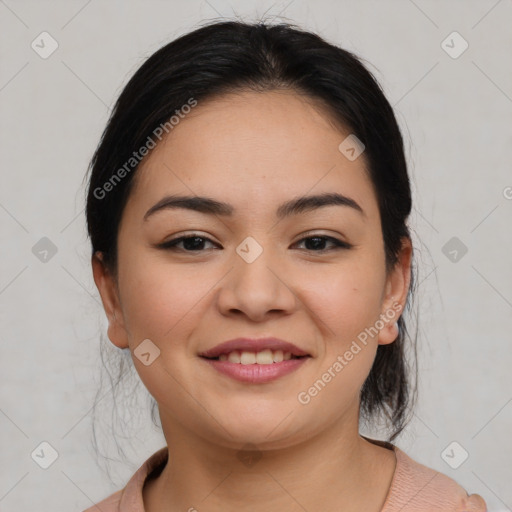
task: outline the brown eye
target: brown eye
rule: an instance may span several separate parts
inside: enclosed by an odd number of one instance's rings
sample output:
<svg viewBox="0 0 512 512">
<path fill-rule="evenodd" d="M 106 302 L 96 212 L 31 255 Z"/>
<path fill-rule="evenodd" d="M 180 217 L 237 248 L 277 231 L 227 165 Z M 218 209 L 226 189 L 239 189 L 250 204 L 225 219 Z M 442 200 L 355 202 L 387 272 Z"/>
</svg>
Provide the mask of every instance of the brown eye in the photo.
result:
<svg viewBox="0 0 512 512">
<path fill-rule="evenodd" d="M 189 235 L 170 240 L 159 245 L 160 248 L 170 250 L 179 250 L 187 252 L 204 252 L 204 245 L 209 242 L 213 244 L 211 240 L 205 237 L 197 235 Z M 179 244 L 183 244 L 183 247 L 179 247 Z"/>
<path fill-rule="evenodd" d="M 314 252 L 321 252 L 339 249 L 350 249 L 352 245 L 332 237 L 328 236 L 324 236 L 316 235 L 317 236 L 312 236 L 301 239 L 298 243 L 306 242 L 306 250 L 310 250 Z M 331 243 L 333 247 L 325 249 L 325 243 Z"/>
</svg>

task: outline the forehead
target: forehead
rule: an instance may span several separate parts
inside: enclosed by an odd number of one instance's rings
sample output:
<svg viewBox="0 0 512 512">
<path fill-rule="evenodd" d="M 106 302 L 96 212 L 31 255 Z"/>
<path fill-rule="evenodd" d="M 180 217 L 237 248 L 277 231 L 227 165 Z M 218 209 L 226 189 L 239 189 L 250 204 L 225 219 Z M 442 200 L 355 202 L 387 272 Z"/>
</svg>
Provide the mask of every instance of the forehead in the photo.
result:
<svg viewBox="0 0 512 512">
<path fill-rule="evenodd" d="M 334 125 L 321 103 L 288 90 L 265 92 L 238 92 L 201 102 L 182 118 L 141 164 L 137 170 L 133 198 L 137 205 L 149 207 L 167 193 L 182 193 L 214 196 L 243 208 L 256 202 L 261 209 L 298 195 L 310 193 L 338 191 L 365 205 L 370 214 L 375 213 L 376 202 L 363 155 L 351 162 L 340 152 L 339 145 L 351 133 Z"/>
</svg>

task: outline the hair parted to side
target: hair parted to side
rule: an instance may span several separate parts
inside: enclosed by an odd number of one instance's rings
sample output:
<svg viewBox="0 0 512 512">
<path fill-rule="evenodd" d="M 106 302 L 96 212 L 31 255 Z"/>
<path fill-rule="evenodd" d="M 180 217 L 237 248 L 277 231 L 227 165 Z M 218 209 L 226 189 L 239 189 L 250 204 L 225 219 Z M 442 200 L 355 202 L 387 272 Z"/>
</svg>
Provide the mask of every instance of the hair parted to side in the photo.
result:
<svg viewBox="0 0 512 512">
<path fill-rule="evenodd" d="M 119 96 L 91 161 L 86 204 L 87 225 L 93 252 L 100 251 L 111 274 L 117 276 L 117 237 L 120 220 L 136 175 L 136 166 L 99 199 L 97 193 L 148 139 L 157 127 L 165 123 L 192 98 L 198 102 L 224 94 L 245 90 L 268 91 L 279 89 L 292 90 L 320 104 L 333 123 L 356 136 L 365 145 L 364 158 L 378 201 L 388 271 L 395 265 L 404 238 L 411 238 L 407 220 L 412 208 L 411 191 L 401 133 L 391 106 L 385 97 L 378 82 L 354 54 L 327 42 L 319 36 L 289 23 L 269 24 L 262 22 L 222 21 L 211 22 L 170 42 L 151 55 L 134 74 Z M 384 419 L 389 431 L 388 441 L 396 438 L 408 422 L 417 393 L 416 336 L 410 337 L 404 318 L 411 310 L 415 285 L 415 266 L 413 262 L 410 288 L 405 309 L 398 320 L 399 336 L 393 343 L 379 346 L 372 368 L 361 390 L 361 419 L 370 425 L 379 417 Z M 117 362 L 117 378 L 109 378 L 114 389 L 119 383 L 121 375 L 130 363 L 129 352 L 121 355 Z M 151 396 L 153 423 L 156 403 Z"/>
</svg>

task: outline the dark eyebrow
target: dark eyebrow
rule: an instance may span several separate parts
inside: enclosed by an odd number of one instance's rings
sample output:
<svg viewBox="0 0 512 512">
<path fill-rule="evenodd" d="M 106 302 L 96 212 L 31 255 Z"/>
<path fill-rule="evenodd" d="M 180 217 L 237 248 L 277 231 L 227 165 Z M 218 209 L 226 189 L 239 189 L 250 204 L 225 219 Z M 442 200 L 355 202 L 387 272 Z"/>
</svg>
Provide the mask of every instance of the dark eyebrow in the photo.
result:
<svg viewBox="0 0 512 512">
<path fill-rule="evenodd" d="M 183 208 L 207 214 L 225 216 L 231 216 L 234 211 L 233 206 L 227 203 L 218 201 L 208 197 L 198 196 L 178 196 L 174 195 L 164 197 L 148 210 L 144 216 L 144 222 L 156 212 L 168 209 Z M 278 207 L 276 214 L 279 219 L 289 216 L 309 211 L 327 206 L 337 205 L 350 207 L 365 216 L 365 213 L 359 204 L 351 198 L 338 193 L 326 193 L 322 194 L 299 197 L 288 201 Z"/>
</svg>

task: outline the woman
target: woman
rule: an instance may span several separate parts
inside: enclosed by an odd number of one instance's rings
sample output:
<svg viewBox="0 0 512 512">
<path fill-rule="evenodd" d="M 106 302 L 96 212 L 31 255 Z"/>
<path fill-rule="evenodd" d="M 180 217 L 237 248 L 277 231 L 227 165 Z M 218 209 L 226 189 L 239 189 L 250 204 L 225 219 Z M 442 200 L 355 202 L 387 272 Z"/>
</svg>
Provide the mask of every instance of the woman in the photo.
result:
<svg viewBox="0 0 512 512">
<path fill-rule="evenodd" d="M 401 134 L 391 107 L 374 78 L 354 55 L 294 26 L 219 22 L 202 27 L 162 47 L 141 66 L 121 93 L 91 164 L 86 218 L 93 248 L 92 271 L 109 321 L 108 336 L 115 347 L 129 349 L 141 380 L 157 403 L 167 446 L 152 455 L 123 488 L 88 511 L 282 511 L 486 511 L 484 499 L 468 493 L 452 479 L 414 461 L 391 442 L 405 427 L 414 397 L 405 356 L 407 332 L 403 314 L 412 297 L 412 244 L 406 221 L 411 210 L 411 194 Z M 388 442 L 359 435 L 360 419 L 370 421 L 386 417 L 392 430 Z"/>
</svg>

